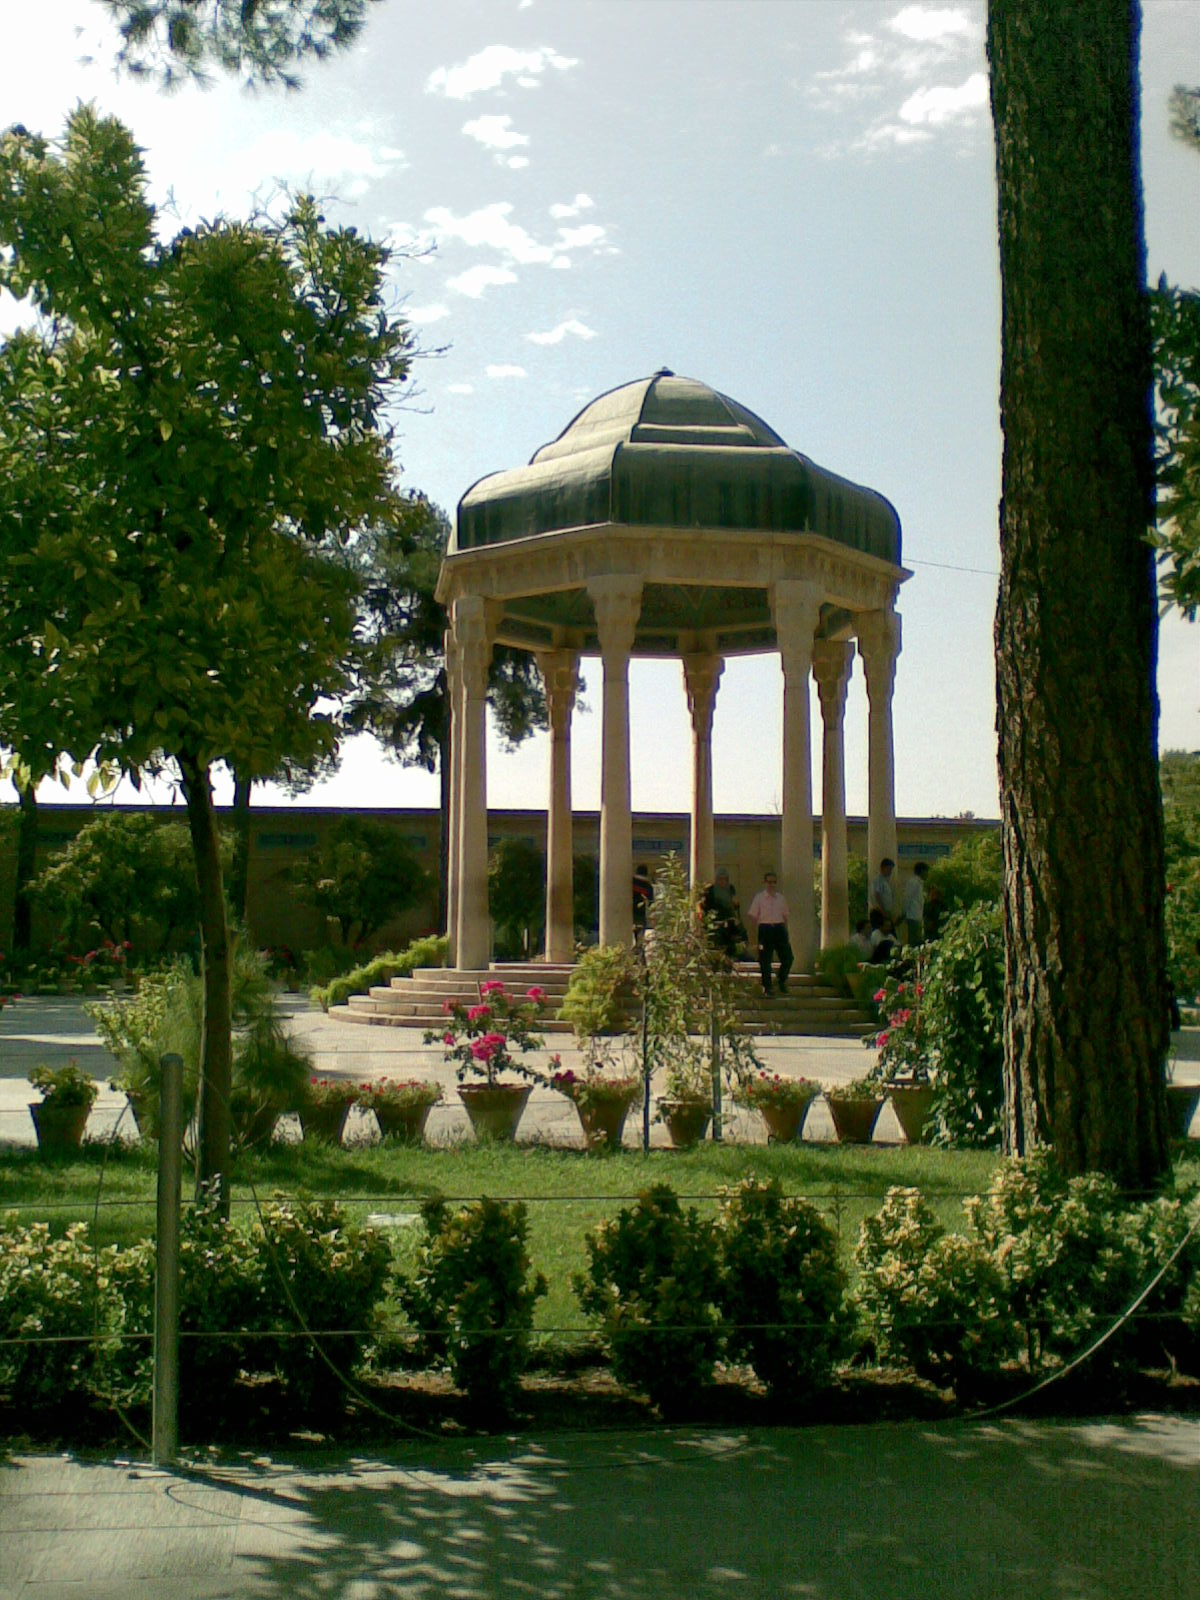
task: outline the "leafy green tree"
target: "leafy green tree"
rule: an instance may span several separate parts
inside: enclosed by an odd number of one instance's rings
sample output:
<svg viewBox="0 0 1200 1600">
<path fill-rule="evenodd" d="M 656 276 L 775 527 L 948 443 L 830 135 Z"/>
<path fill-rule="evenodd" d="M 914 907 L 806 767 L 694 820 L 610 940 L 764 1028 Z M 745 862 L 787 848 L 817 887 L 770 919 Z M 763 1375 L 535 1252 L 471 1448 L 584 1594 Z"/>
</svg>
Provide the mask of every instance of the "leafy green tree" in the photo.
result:
<svg viewBox="0 0 1200 1600">
<path fill-rule="evenodd" d="M 1160 762 L 1164 812 L 1166 880 L 1167 885 L 1166 918 L 1170 975 L 1177 995 L 1189 999 L 1200 993 L 1200 752 L 1167 751 Z"/>
<path fill-rule="evenodd" d="M 1200 293 L 1170 287 L 1163 277 L 1151 298 L 1158 411 L 1158 526 L 1152 538 L 1163 554 L 1161 585 L 1165 596 L 1192 622 L 1200 605 Z"/>
<path fill-rule="evenodd" d="M 489 912 L 497 933 L 497 941 L 514 955 L 527 959 L 540 942 L 545 920 L 546 866 L 543 852 L 530 842 L 516 838 L 500 839 L 490 852 L 488 866 Z"/>
<path fill-rule="evenodd" d="M 229 938 L 210 772 L 215 761 L 252 775 L 273 770 L 285 756 L 302 763 L 333 747 L 337 729 L 315 706 L 347 685 L 357 586 L 343 547 L 358 527 L 387 520 L 397 499 L 383 409 L 408 367 L 409 333 L 384 308 L 386 252 L 349 229 L 328 229 L 312 201 L 301 197 L 279 222 L 217 221 L 168 239 L 160 234 L 139 152 L 126 128 L 81 106 L 58 144 L 14 128 L 0 142 L 0 286 L 32 299 L 44 322 L 10 341 L 0 381 L 0 509 L 7 558 L 0 572 L 0 657 L 26 656 L 31 670 L 20 745 L 105 762 L 135 776 L 164 759 L 178 771 L 192 839 L 205 955 L 206 1019 L 198 1182 L 223 1177 L 228 1161 L 230 1068 Z"/>
<path fill-rule="evenodd" d="M 296 69 L 310 59 L 321 59 L 350 45 L 362 30 L 369 0 L 97 0 L 115 22 L 121 37 L 118 65 L 134 76 L 152 76 L 169 90 L 187 79 L 206 81 L 211 67 L 241 79 L 248 85 L 278 83 L 292 89 L 300 86 Z"/>
<path fill-rule="evenodd" d="M 110 812 L 85 825 L 52 864 L 43 869 L 33 884 L 34 899 L 55 917 L 61 934 L 76 948 L 104 936 L 115 943 L 130 942 L 140 955 L 170 944 L 178 933 L 194 930 L 199 920 L 199 902 L 189 833 L 185 823 L 165 821 L 152 814 Z M 222 839 L 222 865 L 229 861 L 229 843 Z"/>
<path fill-rule="evenodd" d="M 1000 528 L 1001 574 L 996 626 L 999 753 L 1006 945 L 1005 1146 L 1017 1154 L 1049 1141 L 1066 1173 L 1099 1168 L 1130 1187 L 1152 1184 L 1168 1165 L 1162 1070 L 1168 1048 L 1162 816 L 1157 767 L 1154 675 L 1157 625 L 1154 557 L 1147 543 L 1153 516 L 1154 471 L 1149 400 L 1152 374 L 1138 157 L 1138 8 L 1134 0 L 989 0 L 988 51 L 997 162 L 1002 300 L 1001 416 L 1004 439 Z"/>
<path fill-rule="evenodd" d="M 390 825 L 355 816 L 343 816 L 331 827 L 295 874 L 301 896 L 325 917 L 337 918 L 344 945 L 364 941 L 383 925 L 419 902 L 427 888 L 427 876 L 407 840 Z"/>
<path fill-rule="evenodd" d="M 936 886 L 941 892 L 947 912 L 962 911 L 983 903 L 998 903 L 1001 897 L 1003 872 L 1000 833 L 996 831 L 976 834 L 959 841 L 948 855 L 932 864 L 928 878 L 928 887 Z"/>
</svg>

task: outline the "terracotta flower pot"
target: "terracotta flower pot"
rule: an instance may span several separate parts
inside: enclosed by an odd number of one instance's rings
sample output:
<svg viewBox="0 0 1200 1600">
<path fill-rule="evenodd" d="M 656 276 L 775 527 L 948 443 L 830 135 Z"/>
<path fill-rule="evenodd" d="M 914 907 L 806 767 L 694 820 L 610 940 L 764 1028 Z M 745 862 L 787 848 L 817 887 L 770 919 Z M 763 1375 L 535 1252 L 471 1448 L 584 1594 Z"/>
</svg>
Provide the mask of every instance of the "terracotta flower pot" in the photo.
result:
<svg viewBox="0 0 1200 1600">
<path fill-rule="evenodd" d="M 393 1138 L 405 1143 L 418 1144 L 422 1142 L 427 1121 L 433 1105 L 429 1103 L 402 1105 L 388 1105 L 377 1103 L 373 1107 L 382 1138 Z"/>
<path fill-rule="evenodd" d="M 815 1094 L 804 1101 L 770 1104 L 761 1103 L 757 1106 L 767 1130 L 769 1143 L 790 1143 L 799 1139 L 804 1121 Z"/>
<path fill-rule="evenodd" d="M 1189 1131 L 1200 1096 L 1200 1086 L 1175 1084 L 1166 1085 L 1166 1099 L 1169 1134 L 1172 1139 L 1185 1141 L 1189 1136 Z"/>
<path fill-rule="evenodd" d="M 351 1102 L 333 1102 L 325 1105 L 305 1107 L 300 1113 L 300 1118 L 303 1137 L 311 1136 L 323 1142 L 340 1144 L 351 1108 Z"/>
<path fill-rule="evenodd" d="M 870 1142 L 874 1124 L 883 1101 L 881 1095 L 861 1098 L 828 1097 L 828 1103 L 839 1141 L 844 1143 L 865 1144 Z"/>
<path fill-rule="evenodd" d="M 636 1093 L 626 1098 L 605 1100 L 586 1107 L 576 1101 L 576 1106 L 588 1147 L 592 1149 L 617 1149 L 621 1147 L 624 1125 L 629 1111 L 638 1097 Z"/>
<path fill-rule="evenodd" d="M 933 1100 L 933 1088 L 929 1084 L 889 1085 L 887 1092 L 908 1144 L 919 1144 L 931 1113 Z"/>
<path fill-rule="evenodd" d="M 492 1085 L 484 1084 L 460 1085 L 459 1092 L 477 1138 L 509 1142 L 514 1141 L 520 1120 L 532 1090 L 532 1085 L 503 1083 Z"/>
<path fill-rule="evenodd" d="M 65 1155 L 80 1150 L 91 1107 L 86 1104 L 58 1105 L 48 1101 L 29 1104 L 41 1153 L 51 1156 Z"/>
<path fill-rule="evenodd" d="M 673 1147 L 686 1150 L 704 1138 L 712 1117 L 712 1107 L 703 1101 L 663 1101 L 659 1104 Z"/>
</svg>

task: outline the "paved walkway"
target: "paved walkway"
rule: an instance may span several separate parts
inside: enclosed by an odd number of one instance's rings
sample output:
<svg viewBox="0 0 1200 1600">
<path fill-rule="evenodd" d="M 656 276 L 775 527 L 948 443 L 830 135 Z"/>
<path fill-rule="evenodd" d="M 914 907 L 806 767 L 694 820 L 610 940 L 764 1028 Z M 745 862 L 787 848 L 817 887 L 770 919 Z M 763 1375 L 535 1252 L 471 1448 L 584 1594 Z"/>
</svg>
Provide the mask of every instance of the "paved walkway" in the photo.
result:
<svg viewBox="0 0 1200 1600">
<path fill-rule="evenodd" d="M 233 1459 L 181 1474 L 153 1475 L 125 1464 L 61 1456 L 0 1456 L 0 1600 L 387 1600 L 523 1600 L 1002 1600 L 1187 1600 L 1200 1594 L 1200 1422 L 1144 1414 L 1119 1421 L 914 1424 L 753 1431 L 679 1430 L 649 1433 L 410 1443 L 381 1458 Z"/>
</svg>

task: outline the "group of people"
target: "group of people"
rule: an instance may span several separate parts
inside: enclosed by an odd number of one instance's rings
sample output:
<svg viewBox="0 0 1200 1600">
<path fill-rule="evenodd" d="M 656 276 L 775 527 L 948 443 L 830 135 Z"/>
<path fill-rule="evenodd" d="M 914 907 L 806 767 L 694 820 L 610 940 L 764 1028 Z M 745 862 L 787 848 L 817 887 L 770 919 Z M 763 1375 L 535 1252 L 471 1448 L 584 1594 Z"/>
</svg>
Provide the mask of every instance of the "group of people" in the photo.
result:
<svg viewBox="0 0 1200 1600">
<path fill-rule="evenodd" d="M 896 862 L 885 856 L 869 888 L 868 916 L 857 923 L 851 942 L 860 950 L 864 961 L 883 962 L 892 958 L 902 946 L 923 943 L 927 934 L 927 913 L 936 919 L 940 897 L 935 886 L 927 892 L 928 863 L 917 861 L 897 906 L 893 877 Z M 769 868 L 745 915 L 756 928 L 758 962 L 764 995 L 785 994 L 794 958 L 788 934 L 788 904 L 778 887 L 777 873 Z M 747 956 L 750 938 L 742 920 L 739 900 L 726 868 L 720 868 L 701 899 L 700 910 L 706 920 L 714 947 L 730 962 Z M 646 929 L 655 892 L 647 866 L 639 863 L 633 878 L 633 916 L 635 939 L 640 941 Z"/>
</svg>

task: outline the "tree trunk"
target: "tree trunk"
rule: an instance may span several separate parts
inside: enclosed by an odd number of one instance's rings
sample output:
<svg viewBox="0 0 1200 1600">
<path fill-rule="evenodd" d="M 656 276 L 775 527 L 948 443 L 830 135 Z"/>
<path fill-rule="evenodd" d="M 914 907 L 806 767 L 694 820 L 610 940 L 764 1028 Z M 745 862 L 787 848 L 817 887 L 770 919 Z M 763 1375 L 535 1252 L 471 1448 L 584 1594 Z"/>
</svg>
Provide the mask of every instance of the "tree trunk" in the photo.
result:
<svg viewBox="0 0 1200 1600">
<path fill-rule="evenodd" d="M 1168 1048 L 1161 799 L 1157 773 L 1156 604 L 1153 558 L 1146 541 L 1153 505 L 1150 396 L 1151 350 L 1145 295 L 1137 98 L 1138 9 L 1127 0 L 990 0 L 988 38 L 997 159 L 1003 314 L 1001 415 L 1004 434 L 1000 589 L 995 629 L 1007 972 L 1005 1026 L 1005 1148 L 1017 1154 L 1049 1141 L 1066 1172 L 1102 1169 L 1126 1186 L 1152 1185 L 1168 1164 L 1162 1070 Z"/>
<path fill-rule="evenodd" d="M 208 768 L 191 758 L 179 757 L 179 761 L 191 835 L 200 903 L 205 1024 L 203 1054 L 201 1064 L 196 1176 L 197 1196 L 206 1184 L 217 1182 L 224 1207 L 228 1205 L 227 1175 L 230 1153 L 230 1099 L 232 1080 L 231 954 L 215 812 Z"/>
<path fill-rule="evenodd" d="M 229 889 L 229 901 L 234 916 L 239 924 L 245 924 L 247 910 L 251 796 L 252 780 L 242 777 L 235 769 L 232 825 L 233 829 L 233 851 Z"/>
<path fill-rule="evenodd" d="M 28 953 L 32 945 L 32 904 L 29 893 L 30 886 L 36 874 L 38 833 L 38 814 L 35 784 L 31 781 L 27 786 L 18 790 L 19 817 L 16 852 L 13 935 L 13 951 Z"/>
</svg>

